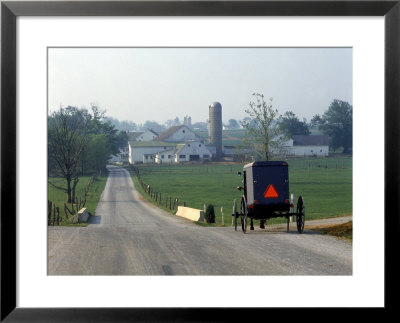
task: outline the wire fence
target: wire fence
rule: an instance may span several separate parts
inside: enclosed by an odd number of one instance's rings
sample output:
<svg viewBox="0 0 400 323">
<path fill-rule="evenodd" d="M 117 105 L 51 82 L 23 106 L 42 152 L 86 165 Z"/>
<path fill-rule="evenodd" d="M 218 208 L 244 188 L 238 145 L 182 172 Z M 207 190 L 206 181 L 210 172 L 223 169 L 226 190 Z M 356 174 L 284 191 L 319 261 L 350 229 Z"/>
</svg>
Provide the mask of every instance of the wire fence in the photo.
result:
<svg viewBox="0 0 400 323">
<path fill-rule="evenodd" d="M 180 202 L 178 198 L 176 197 L 167 196 L 161 192 L 158 191 L 153 189 L 150 184 L 145 184 L 141 177 L 140 170 L 132 165 L 131 164 L 131 169 L 134 171 L 137 178 L 144 192 L 145 193 L 146 193 L 148 197 L 154 201 L 159 205 L 165 207 L 166 209 L 173 210 L 171 211 L 177 210 L 178 207 Z M 182 206 L 186 206 L 186 205 L 185 201 L 181 203 Z"/>
<path fill-rule="evenodd" d="M 61 208 L 54 203 L 48 199 L 48 213 L 47 218 L 48 222 L 48 226 L 58 226 L 61 224 L 70 223 L 74 223 L 78 222 L 77 214 L 79 210 L 85 207 L 88 193 L 91 186 L 93 182 L 97 176 L 93 175 L 90 179 L 84 191 L 83 196 L 79 198 L 75 198 L 75 201 L 67 205 L 67 203 L 63 203 L 63 208 Z"/>
</svg>

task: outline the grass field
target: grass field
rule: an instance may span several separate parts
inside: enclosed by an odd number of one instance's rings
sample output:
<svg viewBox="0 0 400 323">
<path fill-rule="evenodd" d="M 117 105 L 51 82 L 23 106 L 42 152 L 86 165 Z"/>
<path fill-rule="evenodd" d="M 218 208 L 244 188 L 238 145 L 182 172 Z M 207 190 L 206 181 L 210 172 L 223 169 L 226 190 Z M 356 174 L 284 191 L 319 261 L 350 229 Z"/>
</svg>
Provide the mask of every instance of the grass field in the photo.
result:
<svg viewBox="0 0 400 323">
<path fill-rule="evenodd" d="M 242 178 L 237 176 L 237 172 L 242 170 L 243 164 L 226 163 L 224 164 L 214 163 L 202 164 L 151 165 L 138 165 L 143 182 L 152 186 L 155 191 L 161 192 L 165 196 L 178 197 L 180 204 L 186 201 L 186 206 L 199 209 L 203 209 L 204 204 L 213 204 L 215 208 L 217 225 L 221 225 L 221 206 L 224 206 L 224 225 L 230 225 L 232 212 L 233 198 L 239 200 L 242 194 L 235 188 L 241 184 Z M 352 157 L 339 157 L 337 158 L 306 158 L 288 159 L 289 169 L 289 191 L 295 195 L 295 202 L 300 194 L 304 197 L 306 209 L 306 219 L 316 219 L 333 217 L 352 214 Z M 137 188 L 141 191 L 141 187 L 132 171 L 132 177 Z M 283 222 L 283 218 L 270 220 L 270 223 Z"/>
<path fill-rule="evenodd" d="M 246 133 L 246 130 L 241 129 L 243 130 L 223 130 L 222 133 L 222 144 L 225 145 L 232 145 L 236 146 L 242 144 Z M 208 139 L 209 135 L 208 131 L 196 131 L 196 134 L 203 138 Z"/>
<path fill-rule="evenodd" d="M 310 229 L 321 234 L 331 235 L 339 238 L 347 240 L 352 241 L 353 236 L 352 234 L 353 230 L 352 221 L 343 224 L 335 225 L 322 225 L 309 227 L 309 230 Z"/>
<path fill-rule="evenodd" d="M 94 215 L 96 207 L 100 198 L 101 194 L 104 189 L 107 179 L 107 175 L 103 175 L 96 178 L 90 187 L 85 206 L 90 214 Z M 57 189 L 50 185 L 48 185 L 48 199 L 60 208 L 60 213 L 63 219 L 60 224 L 62 225 L 66 225 L 70 224 L 70 221 L 66 221 L 64 214 L 64 204 L 67 201 L 65 192 L 61 190 Z M 76 194 L 77 198 L 83 197 L 85 188 L 86 188 L 90 179 L 90 176 L 82 176 L 79 181 L 76 190 Z M 49 180 L 53 183 L 58 186 L 66 187 L 65 180 L 61 178 L 50 178 Z M 67 204 L 70 210 L 71 206 Z"/>
</svg>

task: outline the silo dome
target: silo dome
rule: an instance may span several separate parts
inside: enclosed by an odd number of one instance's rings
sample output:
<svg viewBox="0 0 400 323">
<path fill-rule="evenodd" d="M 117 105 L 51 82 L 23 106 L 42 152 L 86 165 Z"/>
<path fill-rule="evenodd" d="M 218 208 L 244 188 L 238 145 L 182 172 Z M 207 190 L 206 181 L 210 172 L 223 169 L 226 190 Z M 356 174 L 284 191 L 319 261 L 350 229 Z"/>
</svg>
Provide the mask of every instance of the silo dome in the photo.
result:
<svg viewBox="0 0 400 323">
<path fill-rule="evenodd" d="M 212 103 L 211 103 L 209 107 L 211 108 L 222 109 L 222 105 L 218 102 L 214 102 Z"/>
<path fill-rule="evenodd" d="M 222 105 L 218 102 L 212 102 L 209 107 L 209 136 L 211 145 L 215 146 L 216 150 L 216 158 L 222 157 Z"/>
</svg>

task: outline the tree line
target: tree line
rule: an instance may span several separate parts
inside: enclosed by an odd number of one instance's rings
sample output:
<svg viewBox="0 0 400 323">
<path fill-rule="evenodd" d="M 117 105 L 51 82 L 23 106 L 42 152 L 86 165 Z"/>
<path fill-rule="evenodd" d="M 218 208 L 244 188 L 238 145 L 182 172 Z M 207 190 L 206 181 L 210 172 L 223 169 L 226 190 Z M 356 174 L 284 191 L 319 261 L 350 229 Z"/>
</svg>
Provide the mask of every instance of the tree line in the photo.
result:
<svg viewBox="0 0 400 323">
<path fill-rule="evenodd" d="M 75 203 L 75 191 L 80 177 L 85 174 L 100 174 L 104 170 L 110 155 L 118 153 L 120 149 L 126 146 L 128 140 L 128 136 L 126 132 L 117 130 L 113 124 L 109 121 L 105 120 L 105 111 L 101 111 L 99 107 L 92 105 L 90 110 L 70 106 L 62 108 L 48 116 L 48 173 L 49 177 L 62 177 L 65 181 L 65 186 L 56 185 L 49 180 L 49 184 L 58 189 L 65 191 L 68 203 Z"/>
<path fill-rule="evenodd" d="M 343 154 L 349 154 L 352 150 L 352 135 L 353 109 L 352 105 L 347 102 L 336 99 L 333 100 L 322 116 L 318 114 L 314 116 L 309 124 L 305 120 L 301 121 L 292 111 L 288 111 L 284 115 L 280 115 L 278 111 L 272 104 L 273 98 L 265 99 L 263 94 L 257 93 L 253 93 L 253 99 L 245 110 L 249 117 L 244 119 L 243 125 L 246 130 L 246 136 L 244 144 L 247 147 L 251 147 L 256 156 L 270 160 L 275 152 L 278 154 L 284 149 L 284 143 L 295 135 L 310 135 L 310 128 L 316 128 L 324 134 L 329 136 L 330 147 L 334 149 L 343 148 Z"/>
</svg>

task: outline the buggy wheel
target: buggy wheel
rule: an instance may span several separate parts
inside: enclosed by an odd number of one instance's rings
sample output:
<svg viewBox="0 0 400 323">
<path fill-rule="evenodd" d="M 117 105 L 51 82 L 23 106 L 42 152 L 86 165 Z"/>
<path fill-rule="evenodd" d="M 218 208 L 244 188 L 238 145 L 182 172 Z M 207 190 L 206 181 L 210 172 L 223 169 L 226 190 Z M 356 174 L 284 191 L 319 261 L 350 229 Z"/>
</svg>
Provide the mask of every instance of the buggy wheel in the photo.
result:
<svg viewBox="0 0 400 323">
<path fill-rule="evenodd" d="M 302 196 L 299 196 L 297 204 L 297 217 L 296 215 L 297 221 L 297 228 L 299 233 L 303 233 L 304 229 L 305 219 L 305 209 L 304 200 Z"/>
<path fill-rule="evenodd" d="M 243 233 L 246 233 L 247 227 L 247 222 L 248 212 L 247 205 L 245 197 L 242 197 L 241 202 L 241 221 L 242 229 Z"/>
<path fill-rule="evenodd" d="M 235 223 L 233 223 L 235 230 L 236 232 L 237 230 L 237 214 L 238 216 L 236 205 L 236 199 L 234 199 L 233 210 L 233 222 Z"/>
</svg>

